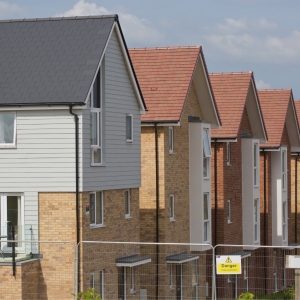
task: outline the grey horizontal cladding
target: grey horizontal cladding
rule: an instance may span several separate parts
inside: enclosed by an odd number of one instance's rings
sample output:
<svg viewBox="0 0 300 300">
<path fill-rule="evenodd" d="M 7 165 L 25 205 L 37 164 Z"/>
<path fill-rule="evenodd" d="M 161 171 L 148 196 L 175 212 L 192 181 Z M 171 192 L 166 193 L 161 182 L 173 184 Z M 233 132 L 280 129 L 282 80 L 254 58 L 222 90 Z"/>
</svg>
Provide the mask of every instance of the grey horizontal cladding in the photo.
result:
<svg viewBox="0 0 300 300">
<path fill-rule="evenodd" d="M 57 104 L 70 103 L 83 103 L 86 97 L 115 20 L 117 16 L 108 16 L 106 17 L 92 17 L 85 19 L 78 18 L 50 20 L 46 19 L 40 20 L 5 22 L 0 22 L 0 65 L 1 73 L 6 75 L 0 77 L 0 105 L 27 105 L 47 103 Z"/>
<path fill-rule="evenodd" d="M 117 37 L 115 32 L 113 32 L 105 54 L 105 89 L 104 118 L 105 122 L 104 145 L 105 156 L 104 161 L 104 166 L 91 166 L 90 141 L 90 112 L 88 108 L 83 111 L 83 138 L 82 142 L 83 148 L 83 191 L 119 189 L 124 188 L 136 188 L 140 186 L 141 167 L 140 160 L 141 155 L 140 148 L 140 111 L 138 103 Z M 126 114 L 133 114 L 133 143 L 126 142 Z"/>
<path fill-rule="evenodd" d="M 29 191 L 33 193 L 44 192 L 75 192 L 75 127 L 74 116 L 70 115 L 68 107 L 64 110 L 47 110 L 17 111 L 17 141 L 16 148 L 0 148 L 0 191 L 11 192 L 25 192 Z M 79 126 L 81 129 L 81 110 L 74 111 L 79 115 Z M 80 150 L 80 161 L 82 154 Z"/>
</svg>

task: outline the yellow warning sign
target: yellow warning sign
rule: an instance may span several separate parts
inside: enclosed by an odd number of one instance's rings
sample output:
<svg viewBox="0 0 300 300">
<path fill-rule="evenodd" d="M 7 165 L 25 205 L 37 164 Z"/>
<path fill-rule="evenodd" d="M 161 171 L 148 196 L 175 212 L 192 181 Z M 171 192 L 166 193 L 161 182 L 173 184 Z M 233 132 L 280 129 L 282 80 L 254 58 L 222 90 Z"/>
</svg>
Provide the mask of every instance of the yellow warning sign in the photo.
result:
<svg viewBox="0 0 300 300">
<path fill-rule="evenodd" d="M 216 256 L 216 260 L 217 274 L 241 274 L 241 256 L 239 255 L 233 255 L 231 256 Z"/>
</svg>

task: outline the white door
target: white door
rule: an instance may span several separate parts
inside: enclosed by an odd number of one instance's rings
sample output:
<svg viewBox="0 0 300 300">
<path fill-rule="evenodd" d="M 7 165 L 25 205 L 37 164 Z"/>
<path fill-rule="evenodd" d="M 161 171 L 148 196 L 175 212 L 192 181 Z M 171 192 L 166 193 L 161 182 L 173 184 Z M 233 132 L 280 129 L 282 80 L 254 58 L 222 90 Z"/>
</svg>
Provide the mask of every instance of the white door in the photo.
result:
<svg viewBox="0 0 300 300">
<path fill-rule="evenodd" d="M 7 240 L 11 240 L 13 239 L 11 230 L 13 225 L 15 230 L 14 235 L 15 233 L 15 240 L 21 241 L 24 240 L 24 221 L 23 223 L 24 217 L 24 198 L 22 195 L 12 194 L 0 194 L 0 199 L 1 203 L 0 207 L 1 229 L 1 247 L 2 251 L 7 252 L 7 253 L 12 252 L 12 243 L 5 241 Z M 20 253 L 24 251 L 24 246 L 22 242 L 18 242 L 16 245 L 16 252 Z"/>
</svg>

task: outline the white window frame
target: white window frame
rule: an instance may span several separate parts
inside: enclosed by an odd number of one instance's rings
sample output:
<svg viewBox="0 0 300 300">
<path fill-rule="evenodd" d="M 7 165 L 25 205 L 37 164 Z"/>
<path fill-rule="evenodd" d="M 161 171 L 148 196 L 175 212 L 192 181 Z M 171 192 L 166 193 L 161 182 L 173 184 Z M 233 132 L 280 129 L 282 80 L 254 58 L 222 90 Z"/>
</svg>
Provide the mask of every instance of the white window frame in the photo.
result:
<svg viewBox="0 0 300 300">
<path fill-rule="evenodd" d="M 254 201 L 254 209 L 253 220 L 254 230 L 253 234 L 254 239 L 254 243 L 258 243 L 259 242 L 260 234 L 259 235 L 260 227 L 260 205 L 259 198 L 255 198 Z"/>
<path fill-rule="evenodd" d="M 196 291 L 195 296 L 197 297 L 191 299 L 194 300 L 198 300 L 198 259 L 196 259 L 191 262 L 193 264 L 192 269 L 194 272 L 195 270 L 195 277 L 196 281 L 194 282 L 192 282 L 192 290 L 195 289 Z M 193 275 L 192 273 L 192 277 L 193 279 Z M 193 295 L 193 292 L 192 293 Z"/>
<path fill-rule="evenodd" d="M 210 161 L 211 153 L 210 140 L 209 129 L 207 128 L 203 128 L 203 174 L 203 178 L 208 179 L 210 175 Z M 206 167 L 205 169 L 204 167 L 205 165 Z"/>
<path fill-rule="evenodd" d="M 173 154 L 174 152 L 174 129 L 173 127 L 169 127 L 168 129 L 169 141 L 169 154 Z"/>
<path fill-rule="evenodd" d="M 95 192 L 90 192 L 90 227 L 92 228 L 103 227 L 104 225 L 104 208 L 103 191 L 99 191 Z M 95 202 L 94 217 L 95 221 L 93 224 L 91 221 L 91 216 L 92 212 L 91 205 L 91 195 L 94 195 Z M 98 210 L 97 203 L 97 194 L 100 193 L 100 214 L 101 222 L 97 223 L 97 208 Z"/>
<path fill-rule="evenodd" d="M 282 203 L 282 238 L 284 242 L 286 242 L 288 238 L 287 236 L 288 234 L 287 228 L 288 230 L 288 225 L 287 220 L 288 222 L 287 213 L 288 207 L 287 202 L 285 199 Z"/>
<path fill-rule="evenodd" d="M 135 293 L 135 276 L 134 267 L 130 267 L 130 293 Z"/>
<path fill-rule="evenodd" d="M 258 143 L 254 143 L 253 148 L 253 179 L 254 185 L 255 187 L 259 186 L 259 179 L 260 181 L 259 174 L 259 147 Z"/>
<path fill-rule="evenodd" d="M 0 115 L 9 114 L 13 114 L 14 116 L 14 123 L 13 138 L 13 142 L 11 143 L 1 143 L 0 141 L 0 148 L 12 148 L 16 147 L 16 112 L 0 112 Z M 1 132 L 1 128 L 0 129 L 0 134 Z M 1 126 L 1 123 L 0 125 Z M 4 133 L 3 134 L 4 136 Z"/>
<path fill-rule="evenodd" d="M 210 212 L 209 214 L 210 204 L 209 193 L 203 193 L 203 242 L 205 243 L 209 243 L 210 241 L 210 227 L 209 229 L 210 223 Z M 207 219 L 205 219 L 205 203 L 206 201 L 207 209 Z M 206 235 L 206 239 L 205 237 Z"/>
<path fill-rule="evenodd" d="M 97 74 L 90 93 L 90 106 L 91 122 L 90 127 L 91 125 L 91 138 L 90 136 L 91 142 L 91 165 L 94 166 L 98 166 L 103 164 L 103 145 L 102 141 L 103 137 L 103 115 L 102 111 L 103 103 L 103 94 L 102 79 L 103 73 L 102 68 L 100 65 L 99 72 L 99 81 L 100 92 L 99 90 L 100 96 L 100 107 L 94 107 L 94 100 L 93 102 L 94 96 L 94 86 L 98 77 L 98 72 Z M 92 115 L 96 114 L 97 121 L 96 122 L 96 127 L 97 137 L 96 135 L 97 142 L 94 144 L 92 144 L 92 136 L 93 128 Z M 94 152 L 96 151 L 100 151 L 100 162 L 95 162 L 94 159 Z"/>
<path fill-rule="evenodd" d="M 282 150 L 282 162 L 281 160 L 282 166 L 282 190 L 285 191 L 286 191 L 287 187 L 287 157 L 286 153 L 287 154 L 286 150 Z"/>
<path fill-rule="evenodd" d="M 130 190 L 128 189 L 126 189 L 125 192 L 125 218 L 131 218 L 131 213 L 129 212 L 131 212 L 130 208 L 131 200 Z M 127 206 L 127 211 L 126 209 Z"/>
<path fill-rule="evenodd" d="M 131 114 L 126 114 L 126 142 L 131 143 L 133 142 L 133 115 Z M 130 118 L 130 123 L 129 121 L 130 127 L 130 136 L 127 135 L 127 127 L 128 123 L 127 122 Z"/>
<path fill-rule="evenodd" d="M 170 211 L 169 210 L 170 219 L 171 223 L 173 221 L 175 221 L 175 199 L 174 194 L 170 194 L 169 198 L 170 200 L 170 205 L 169 209 Z"/>
<path fill-rule="evenodd" d="M 227 200 L 227 223 L 230 224 L 232 223 L 231 218 L 231 200 Z"/>
<path fill-rule="evenodd" d="M 91 272 L 90 274 L 91 278 L 91 282 L 90 284 L 93 289 L 94 287 L 95 292 L 96 292 L 100 295 L 101 299 L 104 299 L 104 270 L 100 270 L 100 271 Z M 95 287 L 95 274 L 98 273 L 99 273 L 101 282 L 99 283 L 100 289 L 100 293 Z"/>
<path fill-rule="evenodd" d="M 226 162 L 227 166 L 231 165 L 231 146 L 230 142 L 227 142 L 226 147 Z"/>
<path fill-rule="evenodd" d="M 243 265 L 244 271 L 243 269 L 244 285 L 244 291 L 247 292 L 248 292 L 249 286 L 249 266 L 248 257 L 244 257 L 243 260 Z"/>
</svg>

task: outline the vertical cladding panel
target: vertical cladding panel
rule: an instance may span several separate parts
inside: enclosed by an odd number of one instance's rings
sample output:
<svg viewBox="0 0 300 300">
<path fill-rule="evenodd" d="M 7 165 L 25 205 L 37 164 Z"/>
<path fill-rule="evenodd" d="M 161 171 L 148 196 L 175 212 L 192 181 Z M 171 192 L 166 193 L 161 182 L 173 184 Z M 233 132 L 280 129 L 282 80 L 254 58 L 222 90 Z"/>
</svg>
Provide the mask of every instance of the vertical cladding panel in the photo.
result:
<svg viewBox="0 0 300 300">
<path fill-rule="evenodd" d="M 90 155 L 90 119 L 89 102 L 86 110 L 83 113 L 83 191 L 98 190 L 105 190 L 122 188 L 139 187 L 141 180 L 141 151 L 140 147 L 141 140 L 140 111 L 139 106 L 121 49 L 121 46 L 115 32 L 113 32 L 106 51 L 104 60 L 105 68 L 105 93 L 103 107 L 104 128 L 105 132 L 103 136 L 104 162 L 104 166 L 91 166 Z M 126 142 L 126 114 L 133 114 L 133 143 Z"/>
</svg>

